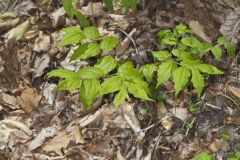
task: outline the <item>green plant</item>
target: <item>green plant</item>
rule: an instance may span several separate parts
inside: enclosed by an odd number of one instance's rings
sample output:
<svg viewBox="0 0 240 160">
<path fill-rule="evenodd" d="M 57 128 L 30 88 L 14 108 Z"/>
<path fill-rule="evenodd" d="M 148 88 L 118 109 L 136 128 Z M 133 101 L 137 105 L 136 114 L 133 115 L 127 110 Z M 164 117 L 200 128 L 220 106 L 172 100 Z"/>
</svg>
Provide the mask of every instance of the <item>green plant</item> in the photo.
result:
<svg viewBox="0 0 240 160">
<path fill-rule="evenodd" d="M 157 71 L 157 86 L 161 85 L 164 82 L 172 78 L 174 85 L 175 91 L 175 95 L 178 95 L 181 90 L 187 85 L 190 79 L 199 96 L 200 96 L 204 86 L 204 79 L 207 78 L 207 75 L 216 74 L 223 74 L 223 72 L 219 70 L 215 67 L 211 65 L 204 63 L 201 59 L 203 55 L 212 52 L 216 59 L 220 59 L 222 52 L 221 45 L 225 46 L 227 52 L 230 56 L 234 55 L 234 48 L 232 44 L 224 38 L 220 37 L 217 42 L 219 43 L 214 46 L 210 44 L 202 42 L 197 39 L 191 35 L 191 31 L 185 25 L 179 24 L 173 31 L 169 30 L 162 30 L 158 32 L 158 36 L 160 41 L 160 46 L 161 50 L 152 52 L 154 59 L 162 62 Z"/>
<path fill-rule="evenodd" d="M 80 59 L 78 60 L 90 58 L 95 56 L 101 52 L 101 50 L 105 51 L 109 51 L 116 47 L 118 43 L 118 39 L 114 37 L 108 36 L 101 38 L 99 32 L 97 28 L 93 26 L 86 27 L 82 30 L 79 28 L 75 26 L 71 27 L 68 27 L 61 30 L 65 33 L 62 39 L 58 42 L 58 47 L 75 44 L 80 44 L 78 48 L 76 49 L 71 57 L 71 60 L 75 60 Z"/>
<path fill-rule="evenodd" d="M 122 12 L 123 13 L 125 14 L 126 13 L 131 9 L 134 13 L 136 11 L 137 5 L 137 0 L 114 0 L 116 1 L 112 0 L 103 0 L 104 3 L 108 9 L 109 10 L 112 12 L 114 11 L 114 1 L 115 3 L 118 2 L 120 4 Z"/>
<path fill-rule="evenodd" d="M 237 152 L 233 154 L 228 157 L 227 160 L 239 160 L 240 158 L 240 152 Z"/>
<path fill-rule="evenodd" d="M 139 98 L 145 100 L 152 100 L 149 98 L 150 92 L 148 86 L 148 84 L 144 81 L 142 76 L 139 71 L 135 69 L 133 63 L 129 61 L 122 64 L 118 67 L 117 72 L 111 75 L 107 74 L 112 71 L 116 68 L 117 62 L 113 58 L 109 56 L 105 56 L 97 63 L 92 67 L 85 67 L 79 70 L 74 72 L 69 70 L 61 69 L 54 70 L 48 73 L 48 77 L 59 77 L 61 80 L 58 85 L 56 89 L 57 91 L 62 90 L 70 90 L 68 91 L 79 89 L 80 91 L 80 100 L 83 104 L 83 107 L 86 109 L 93 103 L 98 96 L 102 96 L 110 93 L 119 92 L 115 96 L 114 101 L 114 105 L 118 106 L 127 98 L 128 94 L 132 94 L 134 97 Z M 106 77 L 102 84 L 100 84 L 100 78 L 105 77 Z"/>
<path fill-rule="evenodd" d="M 57 91 L 62 90 L 66 90 L 70 91 L 75 90 L 80 90 L 80 100 L 83 104 L 83 107 L 86 109 L 95 101 L 97 97 L 106 95 L 116 93 L 113 103 L 117 108 L 128 96 L 130 94 L 142 100 L 153 101 L 152 98 L 162 100 L 163 96 L 159 96 L 159 94 L 151 94 L 156 91 L 156 87 L 152 87 L 154 85 L 158 86 L 172 77 L 177 95 L 188 82 L 190 77 L 194 87 L 195 87 L 199 96 L 200 95 L 204 85 L 204 76 L 210 74 L 224 74 L 215 67 L 204 63 L 200 60 L 202 55 L 210 51 L 211 51 L 218 60 L 221 56 L 221 46 L 225 47 L 230 55 L 234 55 L 234 47 L 225 38 L 219 38 L 216 46 L 201 42 L 195 38 L 190 36 L 191 31 L 185 25 L 179 24 L 173 31 L 169 30 L 163 30 L 158 33 L 158 36 L 161 42 L 161 50 L 152 52 L 154 58 L 162 62 L 158 67 L 156 64 L 146 64 L 137 69 L 136 69 L 132 61 L 122 62 L 118 62 L 110 56 L 100 57 L 94 65 L 85 67 L 75 71 L 72 71 L 64 69 L 57 69 L 52 71 L 47 74 L 48 77 L 58 77 L 60 80 L 56 89 Z M 72 18 L 76 16 L 80 23 L 82 28 L 75 26 L 65 28 L 61 31 L 65 33 L 62 38 L 58 43 L 58 47 L 69 45 L 79 45 L 72 55 L 70 60 L 79 60 L 86 59 L 97 56 L 102 51 L 108 52 L 114 49 L 118 43 L 118 39 L 111 36 L 102 37 L 96 27 L 90 25 L 85 17 L 80 11 L 74 10 L 73 5 L 73 0 L 62 0 L 63 5 L 68 15 Z M 155 79 L 155 72 L 157 72 L 157 85 Z M 150 90 L 148 86 L 149 84 L 152 88 Z M 135 3 L 137 1 L 131 1 L 131 3 Z"/>
<path fill-rule="evenodd" d="M 214 160 L 214 157 L 205 152 L 203 152 L 199 154 L 190 160 Z"/>
</svg>

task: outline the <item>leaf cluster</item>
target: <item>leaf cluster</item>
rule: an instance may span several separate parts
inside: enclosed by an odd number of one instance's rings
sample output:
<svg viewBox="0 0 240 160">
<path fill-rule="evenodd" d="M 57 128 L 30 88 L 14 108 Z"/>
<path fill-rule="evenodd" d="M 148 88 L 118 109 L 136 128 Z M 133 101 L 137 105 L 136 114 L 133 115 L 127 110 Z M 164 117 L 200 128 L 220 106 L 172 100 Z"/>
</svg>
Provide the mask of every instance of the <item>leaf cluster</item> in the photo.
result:
<svg viewBox="0 0 240 160">
<path fill-rule="evenodd" d="M 93 57 L 97 55 L 103 51 L 110 51 L 114 48 L 115 48 L 118 43 L 118 39 L 114 37 L 110 36 L 108 36 L 100 38 L 100 34 L 97 28 L 93 26 L 85 27 L 83 30 L 75 26 L 71 27 L 68 27 L 61 30 L 65 33 L 62 39 L 58 42 L 58 47 L 60 47 L 68 45 L 77 44 L 79 45 L 77 49 L 76 49 L 71 57 L 71 60 L 78 60 L 87 59 L 91 57 Z"/>
<path fill-rule="evenodd" d="M 222 37 L 219 38 L 217 42 L 218 44 L 214 46 L 208 43 L 205 43 L 192 36 L 191 31 L 184 24 L 180 24 L 173 30 L 162 30 L 157 33 L 158 37 L 160 41 L 160 51 L 153 51 L 152 54 L 155 59 L 162 63 L 158 66 L 157 75 L 157 86 L 161 85 L 161 84 L 170 79 L 172 79 L 174 84 L 175 91 L 175 95 L 178 95 L 181 90 L 191 81 L 199 96 L 200 96 L 204 86 L 204 80 L 208 75 L 215 74 L 223 74 L 223 72 L 219 70 L 215 67 L 211 65 L 204 63 L 200 58 L 205 54 L 212 53 L 216 60 L 219 60 L 222 55 L 222 46 L 224 46 L 227 51 L 228 55 L 233 56 L 235 52 L 234 47 L 229 41 Z"/>
<path fill-rule="evenodd" d="M 86 109 L 94 102 L 97 97 L 102 96 L 108 94 L 117 92 L 114 99 L 114 105 L 117 107 L 127 98 L 128 94 L 132 94 L 134 97 L 139 98 L 143 100 L 152 100 L 149 98 L 150 92 L 148 87 L 148 83 L 144 81 L 143 77 L 139 71 L 135 68 L 132 62 L 128 61 L 124 63 L 117 66 L 117 62 L 113 58 L 109 56 L 105 56 L 97 63 L 93 66 L 89 67 L 85 67 L 74 72 L 69 70 L 63 69 L 57 69 L 52 71 L 47 74 L 48 77 L 58 77 L 61 79 L 57 87 L 57 91 L 62 90 L 66 90 L 70 91 L 80 89 L 80 100 L 83 104 L 83 107 Z M 107 75 L 113 70 L 117 71 L 111 75 Z"/>
</svg>

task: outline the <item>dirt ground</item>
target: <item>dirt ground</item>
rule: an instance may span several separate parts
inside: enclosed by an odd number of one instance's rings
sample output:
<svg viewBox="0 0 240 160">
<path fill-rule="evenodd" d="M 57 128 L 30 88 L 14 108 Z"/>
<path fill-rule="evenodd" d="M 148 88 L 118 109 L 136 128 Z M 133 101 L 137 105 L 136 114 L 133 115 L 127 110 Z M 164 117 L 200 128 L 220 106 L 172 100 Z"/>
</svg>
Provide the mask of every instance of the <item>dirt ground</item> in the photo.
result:
<svg viewBox="0 0 240 160">
<path fill-rule="evenodd" d="M 123 60 L 129 59 L 140 65 L 152 62 L 151 51 L 159 49 L 159 42 L 155 34 L 160 30 L 167 28 L 173 29 L 179 22 L 188 25 L 193 31 L 195 35 L 206 41 L 214 44 L 220 35 L 224 35 L 236 45 L 236 58 L 231 58 L 224 56 L 219 62 L 206 59 L 226 73 L 220 76 L 210 76 L 206 82 L 202 96 L 199 100 L 190 88 L 186 88 L 178 97 L 174 97 L 174 90 L 171 83 L 164 83 L 160 90 L 162 100 L 158 102 L 144 102 L 137 99 L 131 98 L 117 109 L 113 107 L 111 95 L 99 98 L 88 110 L 84 110 L 79 100 L 79 93 L 75 91 L 71 92 L 63 91 L 55 93 L 54 89 L 58 82 L 57 78 L 46 79 L 46 73 L 56 68 L 75 69 L 88 64 L 88 61 L 79 61 L 69 62 L 69 56 L 72 52 L 74 47 L 65 47 L 57 48 L 57 42 L 61 37 L 60 30 L 67 26 L 78 25 L 77 21 L 68 17 L 58 0 L 51 0 L 42 6 L 38 0 L 0 0 L 0 150 L 0 160 L 7 160 L 45 160 L 58 159 L 83 160 L 187 160 L 202 152 L 206 152 L 221 160 L 240 150 L 240 96 L 239 39 L 240 4 L 238 0 L 140 0 L 136 13 L 121 14 L 120 8 L 110 14 L 104 5 L 100 2 L 93 0 L 92 4 L 86 0 L 77 0 L 76 7 L 105 35 L 117 35 L 121 43 L 116 49 L 116 53 L 112 54 L 116 59 Z M 193 113 L 189 112 L 189 108 L 197 107 L 197 111 Z"/>
</svg>

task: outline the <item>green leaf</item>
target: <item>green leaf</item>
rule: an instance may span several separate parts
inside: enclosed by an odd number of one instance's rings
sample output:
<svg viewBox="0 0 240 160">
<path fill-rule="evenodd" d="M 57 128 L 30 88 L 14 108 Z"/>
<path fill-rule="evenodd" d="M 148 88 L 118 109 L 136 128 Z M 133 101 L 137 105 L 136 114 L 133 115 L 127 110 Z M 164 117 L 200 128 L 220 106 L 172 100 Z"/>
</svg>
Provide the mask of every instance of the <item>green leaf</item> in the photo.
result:
<svg viewBox="0 0 240 160">
<path fill-rule="evenodd" d="M 201 42 L 195 38 L 193 37 L 183 37 L 181 40 L 181 42 L 185 45 L 189 47 L 196 48 L 200 48 L 201 46 Z"/>
<path fill-rule="evenodd" d="M 195 60 L 185 59 L 180 62 L 181 65 L 186 67 L 190 69 L 192 69 L 193 66 L 202 64 L 199 60 Z"/>
<path fill-rule="evenodd" d="M 75 78 L 73 78 L 69 79 L 61 80 L 58 84 L 57 88 L 56 89 L 57 91 L 64 90 L 72 91 L 77 89 L 81 87 L 82 83 L 83 82 L 79 79 Z"/>
<path fill-rule="evenodd" d="M 81 26 L 82 27 L 86 27 L 90 26 L 90 25 L 86 17 L 79 11 L 75 11 L 75 14 Z"/>
<path fill-rule="evenodd" d="M 177 25 L 174 31 L 175 31 L 176 36 L 181 36 L 186 33 L 191 33 L 193 32 L 189 29 L 188 29 L 186 25 L 180 24 L 178 25 Z"/>
<path fill-rule="evenodd" d="M 126 98 L 128 94 L 127 93 L 126 87 L 124 86 L 122 86 L 119 92 L 115 95 L 114 102 L 113 102 L 115 107 L 118 107 Z"/>
<path fill-rule="evenodd" d="M 97 80 L 93 79 L 88 79 L 90 80 L 85 80 L 83 83 L 83 84 L 80 89 L 80 100 L 83 104 L 84 109 L 87 109 L 95 100 L 99 94 L 100 88 L 100 84 Z"/>
<path fill-rule="evenodd" d="M 235 54 L 235 48 L 233 44 L 228 40 L 224 37 L 219 37 L 217 41 L 218 44 L 223 44 L 227 51 L 227 54 L 230 56 L 234 56 Z"/>
<path fill-rule="evenodd" d="M 178 94 L 183 88 L 187 83 L 189 79 L 190 75 L 190 74 L 189 70 L 185 67 L 180 67 L 176 69 L 175 69 L 173 73 L 173 79 L 175 91 L 175 95 L 179 95 Z"/>
<path fill-rule="evenodd" d="M 116 47 L 116 46 L 118 43 L 118 39 L 114 37 L 108 36 L 104 38 L 103 39 L 100 43 L 100 48 L 104 50 L 109 51 Z"/>
<path fill-rule="evenodd" d="M 178 43 L 178 39 L 176 37 L 172 36 L 169 36 L 165 37 L 164 40 L 163 38 L 161 43 L 164 45 L 176 45 Z"/>
<path fill-rule="evenodd" d="M 69 17 L 73 18 L 74 12 L 73 5 L 73 1 L 71 0 L 62 0 L 62 3 L 65 10 Z"/>
<path fill-rule="evenodd" d="M 28 19 L 22 23 L 11 30 L 5 35 L 9 38 L 7 39 L 13 39 L 17 41 L 23 38 L 25 34 L 29 29 L 31 25 L 31 24 L 29 19 Z"/>
<path fill-rule="evenodd" d="M 133 80 L 135 81 L 124 81 L 124 83 L 127 87 L 129 93 L 131 93 L 134 97 L 144 100 L 148 100 L 152 101 L 151 100 L 148 96 L 149 92 L 150 93 L 147 83 L 141 80 L 137 79 Z"/>
<path fill-rule="evenodd" d="M 121 80 L 122 79 L 117 76 L 113 76 L 109 78 L 104 81 L 101 86 L 102 86 L 101 89 L 101 93 L 102 95 L 112 93 L 118 91 L 122 88 L 123 85 L 121 81 Z"/>
<path fill-rule="evenodd" d="M 169 61 L 162 63 L 159 67 L 159 68 L 157 72 L 158 73 L 157 76 L 158 76 L 157 81 L 157 83 L 158 81 L 157 86 L 161 85 L 164 82 L 168 80 L 172 75 L 173 71 L 177 68 L 177 64 L 176 63 L 171 61 Z"/>
<path fill-rule="evenodd" d="M 58 42 L 58 47 L 63 47 L 61 46 L 69 45 L 73 44 L 80 43 L 83 38 L 84 40 L 84 36 L 82 30 L 81 30 L 77 27 L 68 27 L 61 30 L 65 32 L 66 32 L 62 39 Z"/>
<path fill-rule="evenodd" d="M 171 30 L 161 30 L 157 33 L 157 37 L 158 36 L 160 40 L 164 39 L 165 37 L 171 34 Z"/>
<path fill-rule="evenodd" d="M 223 74 L 225 73 L 219 70 L 215 67 L 211 65 L 205 64 L 198 64 L 200 65 L 195 65 L 195 66 L 200 72 L 204 72 L 210 74 Z"/>
<path fill-rule="evenodd" d="M 192 74 L 192 77 L 191 82 L 192 82 L 194 87 L 196 90 L 198 94 L 198 97 L 200 97 L 202 90 L 204 86 L 204 80 L 203 76 L 202 76 L 197 68 L 193 67 L 191 70 Z"/>
<path fill-rule="evenodd" d="M 104 2 L 108 10 L 110 10 L 112 13 L 114 11 L 113 2 L 113 0 L 104 0 Z"/>
<path fill-rule="evenodd" d="M 133 69 L 133 64 L 131 62 L 127 63 L 129 62 L 125 62 L 125 63 L 121 65 L 118 69 L 118 72 L 117 73 L 121 79 L 126 80 L 140 79 L 142 78 L 140 73 L 134 68 Z"/>
<path fill-rule="evenodd" d="M 166 50 L 162 50 L 160 51 L 152 51 L 153 57 L 161 61 L 165 61 L 166 60 L 171 59 L 172 55 Z"/>
<path fill-rule="evenodd" d="M 83 31 L 83 32 L 85 36 L 86 37 L 93 40 L 99 40 L 100 34 L 97 28 L 93 26 L 89 26 L 91 27 L 85 27 Z"/>
<path fill-rule="evenodd" d="M 137 0 L 130 0 L 129 3 L 129 5 L 132 11 L 135 12 L 137 7 Z"/>
<path fill-rule="evenodd" d="M 104 71 L 104 74 L 106 74 L 112 71 L 116 66 L 117 65 L 115 59 L 110 56 L 105 56 L 101 59 L 100 63 L 96 64 L 95 67 L 97 67 Z"/>
<path fill-rule="evenodd" d="M 81 79 L 97 79 L 103 76 L 104 74 L 104 73 L 100 68 L 94 67 L 85 67 L 81 69 L 77 72 L 76 72 Z"/>
<path fill-rule="evenodd" d="M 214 160 L 214 158 L 210 155 L 205 152 L 203 152 L 199 154 L 190 160 Z"/>
<path fill-rule="evenodd" d="M 237 152 L 233 154 L 228 157 L 227 160 L 239 160 L 240 158 L 240 152 Z"/>
<path fill-rule="evenodd" d="M 141 66 L 140 70 L 148 82 L 151 83 L 153 76 L 154 72 L 158 70 L 156 69 L 158 69 L 156 65 L 152 64 L 149 64 Z"/>
<path fill-rule="evenodd" d="M 96 56 L 98 53 L 99 55 L 100 49 L 99 45 L 95 44 L 96 43 L 88 42 L 90 43 L 85 43 L 82 45 L 81 45 L 76 49 L 71 57 L 71 60 L 81 59 L 85 59 Z"/>
<path fill-rule="evenodd" d="M 178 57 L 183 60 L 184 59 L 192 59 L 192 57 L 189 52 L 179 49 L 173 49 L 172 52 L 173 55 L 177 57 Z"/>
<path fill-rule="evenodd" d="M 219 60 L 220 60 L 221 56 L 222 56 L 222 52 L 221 48 L 220 48 L 217 46 L 214 47 L 213 48 L 212 46 L 211 51 L 216 59 Z"/>
<path fill-rule="evenodd" d="M 47 74 L 48 77 L 55 77 L 64 78 L 62 79 L 67 78 L 65 79 L 79 78 L 80 81 L 80 76 L 76 73 L 78 72 L 69 71 L 71 70 L 61 69 L 57 69 L 55 70 L 54 70 L 48 73 Z"/>
</svg>

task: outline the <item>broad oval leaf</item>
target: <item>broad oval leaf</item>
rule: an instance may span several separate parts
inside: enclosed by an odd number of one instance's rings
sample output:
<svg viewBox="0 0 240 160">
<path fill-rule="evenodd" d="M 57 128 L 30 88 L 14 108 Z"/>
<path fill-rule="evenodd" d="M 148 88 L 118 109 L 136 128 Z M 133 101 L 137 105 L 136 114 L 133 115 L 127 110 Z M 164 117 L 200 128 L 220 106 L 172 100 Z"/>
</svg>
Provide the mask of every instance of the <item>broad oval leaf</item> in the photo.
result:
<svg viewBox="0 0 240 160">
<path fill-rule="evenodd" d="M 171 61 L 169 61 L 162 63 L 159 67 L 159 68 L 157 72 L 157 86 L 161 85 L 161 84 L 169 79 L 172 75 L 173 71 L 177 68 L 177 64 L 176 63 Z"/>
<path fill-rule="evenodd" d="M 127 87 L 129 93 L 131 93 L 134 97 L 144 100 L 151 100 L 149 101 L 153 100 L 149 98 L 148 95 L 150 91 L 149 91 L 147 83 L 143 81 L 124 81 L 124 83 Z"/>
<path fill-rule="evenodd" d="M 61 30 L 65 32 L 65 34 L 62 39 L 58 42 L 57 46 L 60 47 L 67 45 L 76 44 L 76 43 L 80 43 L 83 38 L 84 40 L 84 36 L 82 30 L 81 30 L 77 27 L 66 27 L 68 28 L 63 28 L 65 29 Z"/>
<path fill-rule="evenodd" d="M 96 64 L 95 67 L 97 67 L 104 71 L 104 74 L 106 74 L 112 71 L 116 66 L 117 65 L 115 59 L 110 56 L 105 56 L 101 59 L 100 63 Z"/>
<path fill-rule="evenodd" d="M 71 0 L 62 0 L 62 3 L 65 10 L 69 17 L 73 18 L 74 12 L 73 5 L 73 1 Z"/>
<path fill-rule="evenodd" d="M 98 53 L 99 55 L 100 49 L 99 45 L 98 45 L 94 43 L 90 42 L 88 43 L 84 43 L 86 44 L 81 45 L 76 49 L 71 57 L 71 60 L 81 59 L 85 59 L 96 56 Z"/>
<path fill-rule="evenodd" d="M 140 70 L 148 82 L 151 83 L 155 70 L 156 72 L 157 70 L 158 69 L 156 65 L 152 64 L 149 64 L 141 66 Z"/>
<path fill-rule="evenodd" d="M 179 49 L 173 49 L 172 52 L 173 55 L 183 60 L 184 59 L 192 59 L 192 57 L 190 53 L 186 51 Z"/>
<path fill-rule="evenodd" d="M 120 78 L 117 76 L 113 76 L 105 80 L 104 81 L 101 85 L 101 94 L 103 95 L 111 93 L 118 91 L 122 88 L 123 85 Z"/>
<path fill-rule="evenodd" d="M 195 38 L 193 37 L 183 37 L 181 40 L 182 43 L 187 46 L 194 48 L 201 48 L 201 42 Z"/>
<path fill-rule="evenodd" d="M 172 36 L 168 36 L 166 37 L 163 39 L 162 39 L 161 43 L 165 45 L 176 45 L 178 43 L 178 39 L 176 37 Z"/>
<path fill-rule="evenodd" d="M 96 99 L 99 94 L 100 88 L 100 84 L 97 80 L 93 79 L 89 79 L 84 81 L 83 82 L 83 83 L 81 87 L 80 88 L 80 100 L 83 104 L 84 109 L 87 109 Z"/>
<path fill-rule="evenodd" d="M 186 67 L 190 69 L 193 67 L 193 66 L 202 64 L 202 62 L 198 60 L 185 59 L 180 62 L 181 65 Z"/>
<path fill-rule="evenodd" d="M 97 28 L 93 26 L 89 26 L 91 27 L 85 27 L 83 30 L 83 32 L 85 36 L 86 37 L 93 40 L 98 40 L 100 36 L 99 32 Z"/>
<path fill-rule="evenodd" d="M 214 66 L 206 64 L 198 64 L 200 65 L 195 65 L 195 66 L 200 72 L 204 72 L 210 74 L 223 74 L 225 73 L 219 70 Z"/>
<path fill-rule="evenodd" d="M 161 30 L 157 33 L 157 37 L 158 36 L 160 40 L 164 39 L 165 37 L 173 33 L 171 33 L 171 30 L 170 30 Z"/>
<path fill-rule="evenodd" d="M 133 63 L 129 62 L 130 63 L 126 62 L 125 63 L 121 65 L 118 69 L 117 76 L 118 74 L 120 78 L 124 80 L 130 80 L 137 79 L 141 79 L 142 77 L 138 70 L 137 70 L 134 68 Z"/>
<path fill-rule="evenodd" d="M 220 60 L 220 59 L 222 55 L 222 51 L 220 47 L 216 46 L 214 47 L 213 48 L 212 46 L 211 51 L 216 59 L 219 60 Z"/>
<path fill-rule="evenodd" d="M 81 79 L 97 79 L 103 76 L 104 74 L 104 73 L 100 68 L 94 67 L 85 67 L 81 69 L 77 72 L 76 72 Z"/>
<path fill-rule="evenodd" d="M 90 26 L 90 25 L 86 17 L 78 10 L 74 12 L 76 13 L 75 14 L 81 26 L 82 27 L 86 27 Z"/>
<path fill-rule="evenodd" d="M 116 46 L 118 43 L 118 39 L 114 37 L 110 36 L 108 36 L 104 38 L 103 39 L 100 43 L 100 48 L 104 50 L 109 51 L 116 47 Z"/>
<path fill-rule="evenodd" d="M 161 61 L 164 61 L 169 59 L 173 56 L 166 50 L 163 50 L 159 51 L 152 51 L 153 57 Z"/>
<path fill-rule="evenodd" d="M 202 90 L 204 86 L 204 80 L 203 76 L 202 76 L 197 68 L 193 67 L 191 70 L 192 76 L 191 83 L 192 81 L 193 85 L 197 92 L 198 93 L 198 97 L 200 97 Z"/>
<path fill-rule="evenodd" d="M 56 88 L 57 91 L 64 90 L 72 91 L 77 89 L 81 87 L 82 83 L 83 82 L 79 79 L 75 78 L 69 78 L 71 79 L 66 79 L 62 80 L 59 82 L 57 87 Z"/>
<path fill-rule="evenodd" d="M 80 77 L 77 72 L 69 71 L 71 70 L 61 69 L 56 69 L 48 73 L 47 74 L 48 77 L 56 77 L 68 79 L 75 78 L 79 78 L 80 81 Z"/>
<path fill-rule="evenodd" d="M 113 102 L 115 107 L 117 107 L 124 101 L 125 101 L 126 98 L 128 94 L 127 95 L 127 90 L 125 86 L 121 86 L 121 87 L 120 91 L 116 94 L 114 98 L 114 102 Z"/>
<path fill-rule="evenodd" d="M 180 67 L 176 69 L 175 69 L 173 73 L 173 79 L 175 91 L 175 95 L 179 95 L 178 94 L 188 82 L 190 75 L 190 71 L 185 67 Z"/>
</svg>

